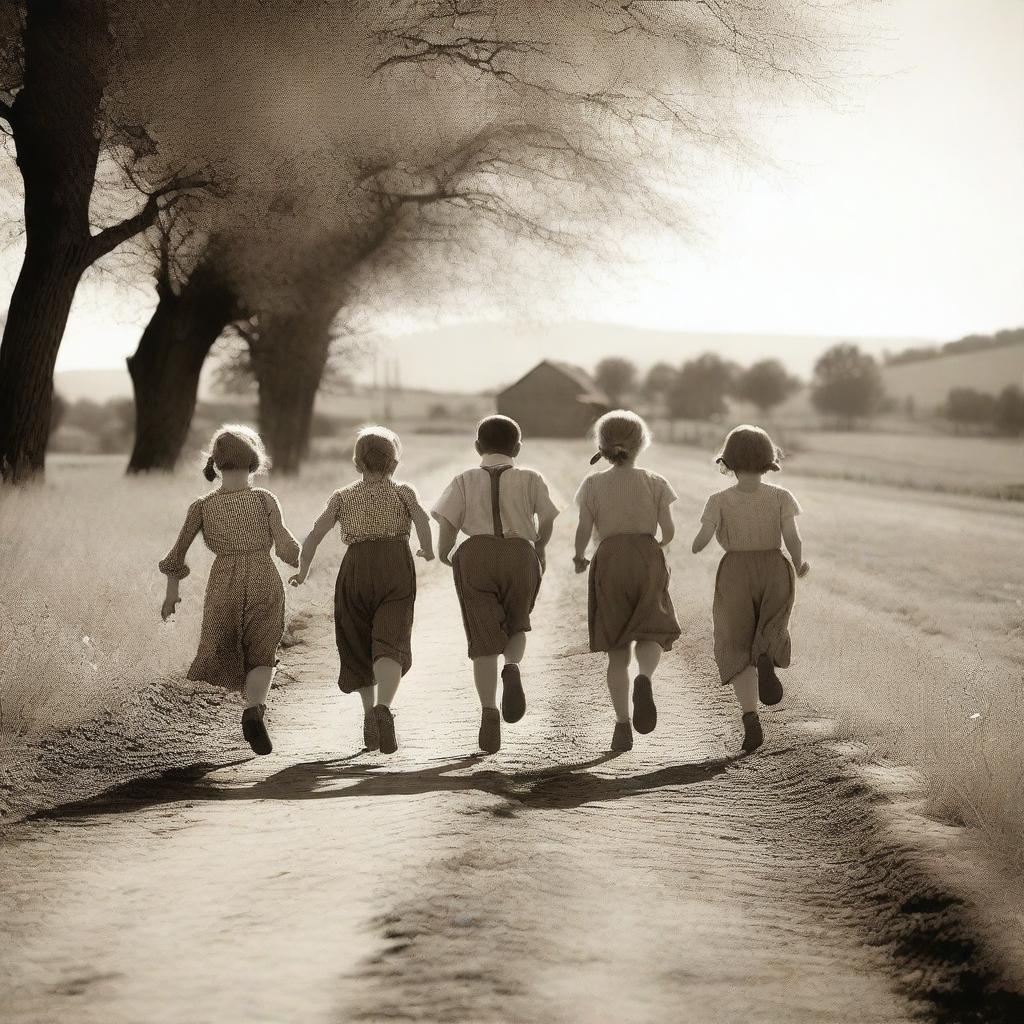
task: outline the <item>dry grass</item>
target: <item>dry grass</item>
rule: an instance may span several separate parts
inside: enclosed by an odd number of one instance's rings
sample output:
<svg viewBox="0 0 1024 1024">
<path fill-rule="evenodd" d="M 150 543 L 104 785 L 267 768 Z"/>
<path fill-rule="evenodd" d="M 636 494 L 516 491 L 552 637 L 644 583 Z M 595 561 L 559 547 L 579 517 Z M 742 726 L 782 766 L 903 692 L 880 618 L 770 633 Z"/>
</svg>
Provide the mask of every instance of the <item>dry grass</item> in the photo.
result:
<svg viewBox="0 0 1024 1024">
<path fill-rule="evenodd" d="M 993 848 L 1020 867 L 1024 845 L 1024 646 L 1024 504 L 782 475 L 804 503 L 803 529 L 813 573 L 801 587 L 794 627 L 794 666 L 787 675 L 787 691 L 922 774 L 937 812 L 985 831 Z M 0 744 L 14 736 L 34 742 L 116 707 L 134 690 L 156 678 L 178 687 L 196 643 L 208 554 L 198 542 L 177 621 L 166 625 L 158 619 L 163 583 L 155 565 L 172 542 L 190 498 L 206 486 L 196 472 L 169 479 L 124 480 L 119 459 L 55 461 L 46 487 L 0 495 Z M 676 483 L 680 538 L 672 552 L 675 591 L 684 629 L 710 642 L 710 603 L 716 558 L 690 556 L 688 539 L 707 493 L 726 484 L 710 464 L 707 452 L 665 445 L 651 450 L 648 463 Z M 432 500 L 452 470 L 473 458 L 468 438 L 408 436 L 402 474 Z M 349 464 L 315 464 L 300 481 L 272 481 L 294 533 L 302 536 L 334 487 L 352 478 Z M 587 470 L 588 444 L 528 443 L 523 457 L 543 470 L 566 501 Z M 325 546 L 310 578 L 308 597 L 328 611 L 338 551 Z M 555 531 L 560 556 L 569 543 L 571 513 Z"/>
</svg>

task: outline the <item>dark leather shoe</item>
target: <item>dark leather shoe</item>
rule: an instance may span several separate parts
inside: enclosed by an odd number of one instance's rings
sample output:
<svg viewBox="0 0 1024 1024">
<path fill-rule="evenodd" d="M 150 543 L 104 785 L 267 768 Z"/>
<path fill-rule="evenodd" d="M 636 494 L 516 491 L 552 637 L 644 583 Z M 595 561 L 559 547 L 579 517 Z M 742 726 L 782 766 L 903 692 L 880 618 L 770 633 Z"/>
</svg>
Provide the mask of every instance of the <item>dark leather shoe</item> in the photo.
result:
<svg viewBox="0 0 1024 1024">
<path fill-rule="evenodd" d="M 509 664 L 504 666 L 501 673 L 502 687 L 501 712 L 505 723 L 515 723 L 522 719 L 526 710 L 526 704 L 525 695 L 521 679 L 520 669 L 518 665 Z"/>
<path fill-rule="evenodd" d="M 640 734 L 647 734 L 653 732 L 657 723 L 657 711 L 653 696 L 652 684 L 650 679 L 643 675 L 638 675 L 634 681 L 632 694 L 633 710 L 632 725 Z"/>
<path fill-rule="evenodd" d="M 272 744 L 264 722 L 265 704 L 244 709 L 241 720 L 243 735 L 254 752 L 259 755 L 269 755 L 272 751 Z"/>
</svg>

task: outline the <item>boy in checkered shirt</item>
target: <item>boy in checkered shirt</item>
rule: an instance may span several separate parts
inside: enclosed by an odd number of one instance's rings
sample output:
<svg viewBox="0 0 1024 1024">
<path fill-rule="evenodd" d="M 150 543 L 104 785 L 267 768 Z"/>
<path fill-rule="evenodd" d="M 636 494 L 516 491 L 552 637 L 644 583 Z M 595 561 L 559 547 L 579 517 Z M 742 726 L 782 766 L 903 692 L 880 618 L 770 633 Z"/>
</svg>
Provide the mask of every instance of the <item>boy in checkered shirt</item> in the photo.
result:
<svg viewBox="0 0 1024 1024">
<path fill-rule="evenodd" d="M 402 453 L 399 435 L 384 427 L 372 426 L 358 432 L 352 460 L 363 478 L 335 492 L 302 545 L 299 572 L 289 580 L 296 587 L 304 582 L 318 545 L 337 524 L 347 547 L 338 575 L 335 590 L 335 632 L 340 661 L 338 684 L 343 693 L 359 692 L 364 708 L 363 736 L 365 748 L 391 754 L 398 748 L 391 706 L 401 679 L 412 667 L 411 639 L 416 591 L 416 574 L 409 543 L 410 530 L 415 527 L 420 547 L 416 554 L 428 561 L 434 558 L 430 521 L 413 487 L 392 479 Z"/>
</svg>

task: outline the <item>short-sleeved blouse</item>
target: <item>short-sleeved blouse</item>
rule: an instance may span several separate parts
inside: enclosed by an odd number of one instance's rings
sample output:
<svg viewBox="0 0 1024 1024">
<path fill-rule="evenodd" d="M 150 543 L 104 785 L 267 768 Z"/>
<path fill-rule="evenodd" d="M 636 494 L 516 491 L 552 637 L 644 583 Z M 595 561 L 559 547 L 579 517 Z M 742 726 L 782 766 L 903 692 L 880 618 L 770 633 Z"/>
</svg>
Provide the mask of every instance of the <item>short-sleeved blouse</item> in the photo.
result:
<svg viewBox="0 0 1024 1024">
<path fill-rule="evenodd" d="M 274 545 L 279 558 L 289 564 L 297 564 L 299 553 L 298 543 L 284 525 L 277 498 L 269 491 L 259 488 L 244 488 L 236 490 L 225 490 L 221 488 L 195 500 L 188 510 L 184 524 L 175 545 L 159 565 L 160 571 L 171 578 L 184 579 L 191 573 L 184 556 L 200 531 L 208 548 L 218 556 L 244 554 L 260 551 L 269 552 Z"/>
<path fill-rule="evenodd" d="M 367 540 L 410 535 L 413 513 L 425 514 L 416 490 L 410 485 L 384 477 L 378 479 L 357 481 L 332 493 L 321 519 L 339 524 L 344 542 L 350 545 Z"/>
<path fill-rule="evenodd" d="M 575 497 L 576 503 L 592 515 L 599 539 L 622 534 L 656 534 L 659 518 L 664 509 L 677 499 L 677 495 L 669 482 L 659 474 L 633 466 L 616 466 L 587 476 L 580 486 Z"/>
<path fill-rule="evenodd" d="M 727 551 L 773 550 L 781 547 L 783 521 L 802 512 L 796 499 L 787 489 L 762 482 L 754 491 L 744 491 L 735 486 L 713 494 L 709 497 L 701 517 L 702 522 L 714 525 L 719 543 Z"/>
</svg>

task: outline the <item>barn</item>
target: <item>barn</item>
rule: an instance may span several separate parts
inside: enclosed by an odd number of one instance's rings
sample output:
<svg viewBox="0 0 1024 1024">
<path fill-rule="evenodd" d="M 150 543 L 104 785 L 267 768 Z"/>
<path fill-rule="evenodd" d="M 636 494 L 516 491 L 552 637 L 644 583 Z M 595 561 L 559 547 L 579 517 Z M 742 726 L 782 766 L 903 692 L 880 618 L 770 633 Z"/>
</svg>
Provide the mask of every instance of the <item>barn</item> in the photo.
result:
<svg viewBox="0 0 1024 1024">
<path fill-rule="evenodd" d="M 544 360 L 519 380 L 497 394 L 497 411 L 518 421 L 526 436 L 577 438 L 584 437 L 596 419 L 611 408 L 608 400 L 588 374 L 580 368 L 564 362 Z"/>
</svg>

